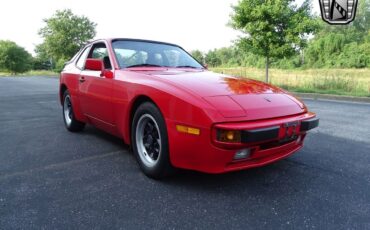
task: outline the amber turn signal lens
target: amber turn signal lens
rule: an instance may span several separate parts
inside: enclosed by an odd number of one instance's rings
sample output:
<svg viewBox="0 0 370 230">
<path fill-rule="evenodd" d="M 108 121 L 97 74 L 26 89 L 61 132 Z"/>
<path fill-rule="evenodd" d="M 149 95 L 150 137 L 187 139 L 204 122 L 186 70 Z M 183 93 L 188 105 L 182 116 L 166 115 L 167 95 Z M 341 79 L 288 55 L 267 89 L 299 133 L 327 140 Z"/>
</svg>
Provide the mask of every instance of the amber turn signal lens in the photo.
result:
<svg viewBox="0 0 370 230">
<path fill-rule="evenodd" d="M 186 133 L 194 135 L 200 135 L 200 129 L 189 127 L 181 125 L 176 125 L 176 130 L 179 132 Z"/>
<path fill-rule="evenodd" d="M 217 130 L 217 140 L 223 142 L 236 143 L 240 143 L 241 141 L 241 132 L 237 130 L 223 130 L 219 129 L 221 130 Z"/>
<path fill-rule="evenodd" d="M 227 131 L 226 136 L 227 140 L 231 141 L 234 140 L 234 132 L 232 131 Z"/>
</svg>

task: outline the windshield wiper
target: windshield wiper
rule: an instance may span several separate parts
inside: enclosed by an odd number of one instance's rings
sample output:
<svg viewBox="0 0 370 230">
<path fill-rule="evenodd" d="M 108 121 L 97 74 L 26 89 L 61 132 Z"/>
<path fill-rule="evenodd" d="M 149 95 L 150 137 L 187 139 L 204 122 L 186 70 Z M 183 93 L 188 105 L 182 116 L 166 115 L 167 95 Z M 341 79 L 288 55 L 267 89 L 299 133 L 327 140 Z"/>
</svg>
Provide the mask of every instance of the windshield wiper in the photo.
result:
<svg viewBox="0 0 370 230">
<path fill-rule="evenodd" d="M 146 64 L 142 63 L 144 64 L 139 64 L 128 66 L 125 68 L 138 67 L 166 67 L 164 66 L 152 64 Z"/>
<path fill-rule="evenodd" d="M 199 69 L 203 69 L 201 67 L 197 67 L 188 65 L 184 65 L 182 66 L 175 66 L 175 68 L 188 68 Z"/>
</svg>

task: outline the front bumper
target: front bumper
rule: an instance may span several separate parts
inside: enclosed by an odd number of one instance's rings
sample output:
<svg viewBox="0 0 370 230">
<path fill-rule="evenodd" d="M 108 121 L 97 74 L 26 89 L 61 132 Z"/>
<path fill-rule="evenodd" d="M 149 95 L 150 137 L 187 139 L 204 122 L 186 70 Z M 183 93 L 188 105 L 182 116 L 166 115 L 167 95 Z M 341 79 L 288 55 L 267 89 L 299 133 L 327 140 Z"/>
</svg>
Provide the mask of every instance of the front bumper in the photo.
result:
<svg viewBox="0 0 370 230">
<path fill-rule="evenodd" d="M 293 122 L 284 123 L 282 127 L 280 125 L 264 128 L 255 129 L 247 130 L 243 130 L 241 133 L 241 137 L 242 143 L 252 143 L 259 142 L 268 141 L 272 139 L 279 139 L 279 132 L 282 128 L 285 129 L 285 136 L 289 138 L 289 136 L 291 137 L 300 133 L 298 132 L 305 132 L 317 127 L 319 123 L 319 118 L 314 117 L 314 118 L 309 119 L 301 121 L 298 120 Z"/>
<path fill-rule="evenodd" d="M 299 115 L 281 118 L 247 122 L 225 123 L 214 124 L 212 128 L 201 128 L 201 134 L 198 136 L 177 132 L 175 128 L 177 123 L 170 120 L 166 120 L 168 131 L 171 163 L 176 167 L 211 173 L 220 173 L 262 166 L 277 161 L 290 155 L 302 148 L 304 139 L 307 131 L 318 126 L 318 119 L 312 112 Z M 242 130 L 242 143 L 223 143 L 216 141 L 216 129 L 237 130 Z M 237 150 L 248 148 L 251 150 L 251 154 L 248 158 L 240 160 L 233 160 Z"/>
</svg>

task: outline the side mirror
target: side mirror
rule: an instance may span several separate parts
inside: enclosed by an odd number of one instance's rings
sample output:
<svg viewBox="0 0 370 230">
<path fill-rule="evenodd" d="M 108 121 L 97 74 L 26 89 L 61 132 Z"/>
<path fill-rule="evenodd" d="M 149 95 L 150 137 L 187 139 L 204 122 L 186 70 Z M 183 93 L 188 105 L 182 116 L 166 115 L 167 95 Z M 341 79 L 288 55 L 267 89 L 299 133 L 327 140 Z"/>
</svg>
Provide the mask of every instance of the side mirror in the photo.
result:
<svg viewBox="0 0 370 230">
<path fill-rule="evenodd" d="M 110 70 L 104 69 L 104 64 L 102 60 L 100 59 L 87 59 L 85 64 L 85 68 L 86 70 L 99 71 L 101 72 L 100 76 L 108 79 L 112 79 L 114 76 L 113 72 Z"/>
<path fill-rule="evenodd" d="M 208 64 L 204 63 L 203 66 L 204 68 L 208 70 Z"/>
<path fill-rule="evenodd" d="M 103 71 L 103 61 L 100 59 L 87 59 L 85 64 L 85 68 L 86 70 L 99 71 Z"/>
</svg>

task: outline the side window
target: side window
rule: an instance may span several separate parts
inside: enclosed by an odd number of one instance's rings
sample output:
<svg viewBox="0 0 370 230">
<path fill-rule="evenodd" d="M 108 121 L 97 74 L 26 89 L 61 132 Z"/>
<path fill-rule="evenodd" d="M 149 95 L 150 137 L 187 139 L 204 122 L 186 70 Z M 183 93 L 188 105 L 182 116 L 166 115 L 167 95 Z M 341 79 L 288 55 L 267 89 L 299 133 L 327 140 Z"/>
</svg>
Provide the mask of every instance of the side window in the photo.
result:
<svg viewBox="0 0 370 230">
<path fill-rule="evenodd" d="M 105 47 L 95 47 L 93 50 L 92 54 L 92 58 L 97 59 L 102 59 L 106 56 L 108 56 L 107 51 Z"/>
<path fill-rule="evenodd" d="M 89 48 L 91 47 L 87 47 L 82 53 L 79 58 L 76 64 L 77 67 L 82 70 L 83 69 L 84 69 L 86 59 L 89 52 Z"/>
<path fill-rule="evenodd" d="M 112 68 L 109 56 L 107 50 L 107 49 L 104 43 L 97 43 L 96 45 L 95 43 L 89 55 L 89 58 L 99 59 L 103 60 L 104 65 L 105 69 L 112 69 Z"/>
</svg>

